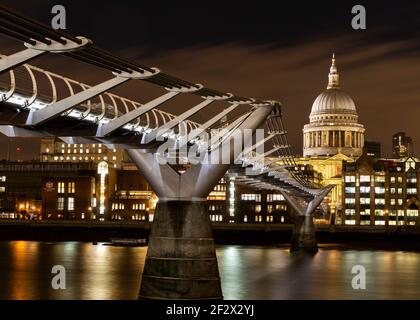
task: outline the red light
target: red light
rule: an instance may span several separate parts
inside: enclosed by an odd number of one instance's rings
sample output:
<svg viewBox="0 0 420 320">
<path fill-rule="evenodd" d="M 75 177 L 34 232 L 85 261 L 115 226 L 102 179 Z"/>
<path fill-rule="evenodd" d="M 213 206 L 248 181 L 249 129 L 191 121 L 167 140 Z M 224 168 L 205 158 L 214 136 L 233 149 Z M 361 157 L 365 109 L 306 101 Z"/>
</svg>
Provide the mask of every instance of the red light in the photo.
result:
<svg viewBox="0 0 420 320">
<path fill-rule="evenodd" d="M 21 147 L 16 147 L 16 151 L 18 152 L 22 151 Z"/>
</svg>

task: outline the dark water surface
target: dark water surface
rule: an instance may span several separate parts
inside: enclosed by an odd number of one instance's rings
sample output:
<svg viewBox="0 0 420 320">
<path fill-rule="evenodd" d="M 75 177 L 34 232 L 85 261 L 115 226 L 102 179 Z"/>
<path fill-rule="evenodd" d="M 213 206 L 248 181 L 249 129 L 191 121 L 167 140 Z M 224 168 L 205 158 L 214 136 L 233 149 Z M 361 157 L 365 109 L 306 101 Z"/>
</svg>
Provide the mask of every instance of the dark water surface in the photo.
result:
<svg viewBox="0 0 420 320">
<path fill-rule="evenodd" d="M 420 252 L 366 250 L 346 250 L 330 248 L 321 249 L 315 256 L 290 254 L 286 248 L 223 245 L 217 247 L 217 253 L 223 293 L 226 299 L 420 299 Z M 79 242 L 53 242 L 11 241 L 0 243 L 0 299 L 137 299 L 141 276 L 147 247 L 116 247 Z M 66 290 L 52 290 L 51 283 L 52 275 L 51 270 L 54 265 L 63 265 L 66 269 Z M 366 270 L 366 290 L 354 290 L 350 284 L 354 275 L 351 268 L 355 265 L 363 265 Z"/>
</svg>

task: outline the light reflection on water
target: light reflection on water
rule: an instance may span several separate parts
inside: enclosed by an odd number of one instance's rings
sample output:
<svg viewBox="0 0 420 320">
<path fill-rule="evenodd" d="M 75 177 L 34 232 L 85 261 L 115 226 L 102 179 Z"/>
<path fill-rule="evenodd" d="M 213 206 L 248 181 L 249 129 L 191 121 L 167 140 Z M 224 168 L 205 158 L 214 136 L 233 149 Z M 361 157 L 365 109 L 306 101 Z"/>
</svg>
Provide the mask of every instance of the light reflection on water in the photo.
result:
<svg viewBox="0 0 420 320">
<path fill-rule="evenodd" d="M 225 299 L 420 299 L 420 252 L 321 249 L 315 256 L 290 254 L 286 248 L 241 246 L 226 245 L 216 247 L 223 292 Z M 0 243 L 0 299 L 137 299 L 141 276 L 147 247 L 116 247 L 77 242 L 50 242 L 13 241 Z M 52 290 L 51 285 L 51 269 L 53 265 L 63 265 L 66 269 L 67 290 Z M 352 275 L 351 270 L 354 265 L 363 265 L 366 269 L 367 279 L 366 290 L 353 290 L 351 286 Z"/>
</svg>

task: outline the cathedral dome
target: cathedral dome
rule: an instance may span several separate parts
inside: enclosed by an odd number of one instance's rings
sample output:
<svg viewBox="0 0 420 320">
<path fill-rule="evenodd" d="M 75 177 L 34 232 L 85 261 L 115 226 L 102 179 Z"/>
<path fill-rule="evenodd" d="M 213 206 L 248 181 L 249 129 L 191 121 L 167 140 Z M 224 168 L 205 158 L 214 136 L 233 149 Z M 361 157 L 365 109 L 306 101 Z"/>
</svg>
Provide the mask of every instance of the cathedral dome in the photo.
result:
<svg viewBox="0 0 420 320">
<path fill-rule="evenodd" d="M 311 111 L 311 115 L 328 114 L 357 114 L 356 109 L 354 102 L 350 96 L 338 88 L 332 88 L 326 90 L 320 94 L 318 96 L 313 103 Z"/>
<path fill-rule="evenodd" d="M 328 77 L 328 85 L 325 91 L 318 95 L 313 104 L 309 118 L 310 123 L 305 125 L 303 130 L 304 134 L 303 149 L 305 157 L 320 156 L 331 156 L 340 153 L 352 157 L 357 157 L 361 155 L 364 142 L 364 126 L 358 123 L 358 117 L 355 104 L 351 97 L 340 89 L 339 74 L 336 65 L 335 56 L 333 55 Z"/>
<path fill-rule="evenodd" d="M 335 56 L 333 54 L 332 62 L 329 73 L 328 78 L 328 84 L 327 89 L 318 96 L 313 103 L 311 111 L 311 115 L 328 114 L 353 114 L 357 115 L 356 108 L 354 102 L 351 97 L 340 89 L 339 75 L 337 69 L 335 60 Z"/>
</svg>

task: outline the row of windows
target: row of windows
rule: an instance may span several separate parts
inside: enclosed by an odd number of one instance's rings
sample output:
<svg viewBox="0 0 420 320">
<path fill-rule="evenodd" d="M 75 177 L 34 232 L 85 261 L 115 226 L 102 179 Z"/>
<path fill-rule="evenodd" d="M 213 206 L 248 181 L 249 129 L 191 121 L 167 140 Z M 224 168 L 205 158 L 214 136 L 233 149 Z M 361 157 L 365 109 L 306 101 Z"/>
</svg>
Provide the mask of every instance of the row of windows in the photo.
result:
<svg viewBox="0 0 420 320">
<path fill-rule="evenodd" d="M 393 210 L 375 209 L 374 211 L 375 217 L 380 217 L 385 216 L 387 212 L 390 217 L 399 217 L 404 216 L 404 210 Z M 407 212 L 407 217 L 415 217 L 417 218 L 419 214 L 418 210 L 408 209 Z M 370 209 L 366 209 L 360 212 L 361 217 L 362 216 L 370 216 L 371 212 Z M 356 213 L 355 209 L 345 209 L 345 214 L 348 215 L 355 215 Z"/>
<path fill-rule="evenodd" d="M 95 159 L 101 161 L 99 160 L 103 160 L 107 161 L 108 159 L 108 157 L 107 156 L 103 157 L 82 157 L 78 157 L 78 158 L 74 156 L 72 157 L 66 156 L 68 157 L 59 156 L 61 157 L 55 156 L 53 157 L 54 161 L 58 161 L 58 160 L 62 161 L 66 160 L 70 160 L 77 161 L 75 160 L 84 161 L 95 161 Z M 117 159 L 114 155 L 111 160 L 116 161 Z M 48 157 L 44 157 L 44 161 L 48 161 Z"/>
<path fill-rule="evenodd" d="M 69 211 L 74 211 L 75 207 L 75 199 L 74 197 L 71 197 L 67 198 L 67 209 Z M 66 201 L 65 201 L 66 199 L 63 197 L 58 197 L 57 200 L 57 210 L 61 210 L 60 211 L 64 210 Z"/>
<path fill-rule="evenodd" d="M 370 182 L 371 180 L 371 176 L 369 175 L 360 175 L 360 182 Z M 356 182 L 356 176 L 354 175 L 346 175 L 345 178 L 345 182 Z M 378 175 L 374 177 L 374 181 L 377 182 L 385 182 L 385 176 L 382 175 Z"/>
<path fill-rule="evenodd" d="M 67 146 L 67 147 L 72 146 L 73 148 L 77 148 L 79 144 L 61 144 L 61 147 L 64 148 Z M 96 148 L 96 146 L 99 148 L 103 147 L 102 146 L 102 144 L 90 144 L 88 145 L 92 147 L 92 148 Z M 86 146 L 84 144 L 80 144 L 80 147 Z M 114 152 L 116 152 L 116 149 L 113 149 Z"/>
<path fill-rule="evenodd" d="M 75 192 L 75 182 L 68 182 L 67 187 L 67 192 L 70 194 L 74 194 Z M 60 195 L 61 194 L 65 193 L 65 182 L 58 182 L 57 187 L 57 191 Z"/>
<path fill-rule="evenodd" d="M 208 208 L 209 211 L 222 211 L 224 207 L 223 205 L 209 205 Z"/>
<path fill-rule="evenodd" d="M 345 193 L 353 194 L 356 193 L 356 187 L 345 187 Z M 385 188 L 383 187 L 376 187 L 374 188 L 375 194 L 384 194 L 385 192 Z M 370 193 L 371 188 L 370 187 L 362 186 L 360 188 L 360 193 Z"/>
<path fill-rule="evenodd" d="M 378 198 L 374 199 L 374 201 L 375 204 L 384 205 L 385 203 L 385 199 L 383 198 Z M 345 204 L 356 204 L 356 199 L 354 198 L 346 198 L 345 200 Z M 370 198 L 360 198 L 360 204 L 370 204 Z M 402 199 L 397 199 L 400 200 L 402 201 Z"/>
<path fill-rule="evenodd" d="M 403 194 L 403 188 L 396 188 L 392 187 L 391 189 L 390 187 L 390 193 L 393 194 Z M 352 194 L 356 193 L 356 187 L 345 187 L 345 193 Z M 385 194 L 385 188 L 381 187 L 375 187 L 374 190 L 375 194 Z M 360 189 L 360 193 L 370 193 L 371 187 L 361 186 Z M 412 195 L 417 194 L 417 188 L 406 188 L 407 194 L 408 194 Z"/>
<path fill-rule="evenodd" d="M 146 210 L 146 204 L 144 203 L 136 203 L 132 204 L 132 210 Z M 111 210 L 124 210 L 125 208 L 125 204 L 123 203 L 112 203 L 111 208 Z"/>
<path fill-rule="evenodd" d="M 145 210 L 146 208 L 146 204 L 144 203 L 136 203 L 132 205 L 132 209 L 135 210 Z"/>
<path fill-rule="evenodd" d="M 73 153 L 78 154 L 82 154 L 84 153 L 89 154 L 90 152 L 90 150 L 89 149 L 83 150 L 85 149 L 79 149 L 79 152 L 77 149 L 73 149 L 73 152 Z M 100 154 L 102 153 L 102 149 L 98 149 L 97 152 L 94 151 L 96 150 L 93 150 L 93 153 L 98 153 Z M 61 153 L 63 154 L 67 153 L 65 151 L 66 151 L 65 149 L 61 149 Z M 72 151 L 71 149 L 67 149 L 67 152 L 68 154 L 72 153 Z M 46 153 L 49 153 L 49 149 L 46 149 Z"/>
<path fill-rule="evenodd" d="M 402 183 L 403 181 L 403 177 L 401 176 L 395 177 L 397 176 L 391 176 L 390 179 L 390 183 Z M 370 182 L 372 178 L 368 175 L 360 175 L 360 182 Z M 353 175 L 349 175 L 345 176 L 345 182 L 356 182 L 356 177 Z M 417 178 L 415 177 L 408 177 L 406 180 L 407 183 L 417 183 Z M 375 176 L 375 182 L 385 182 L 385 176 Z"/>
<path fill-rule="evenodd" d="M 213 190 L 216 191 L 226 191 L 226 185 L 223 185 L 217 184 L 214 188 Z"/>
<path fill-rule="evenodd" d="M 241 200 L 261 202 L 261 194 L 241 194 Z M 279 201 L 283 201 L 286 199 L 280 194 L 267 194 L 267 202 Z"/>
</svg>

